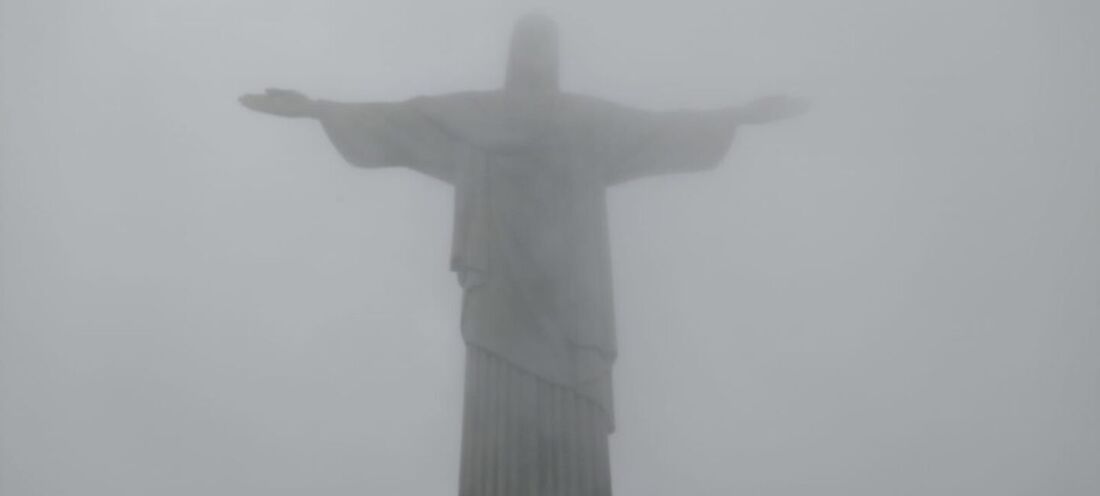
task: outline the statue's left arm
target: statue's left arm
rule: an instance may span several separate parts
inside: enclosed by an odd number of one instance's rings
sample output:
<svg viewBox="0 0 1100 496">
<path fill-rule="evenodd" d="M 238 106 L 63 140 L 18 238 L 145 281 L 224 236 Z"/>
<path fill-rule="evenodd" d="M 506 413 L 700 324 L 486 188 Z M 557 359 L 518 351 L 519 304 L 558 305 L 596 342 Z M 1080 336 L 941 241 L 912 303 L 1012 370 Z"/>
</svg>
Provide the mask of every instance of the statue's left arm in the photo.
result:
<svg viewBox="0 0 1100 496">
<path fill-rule="evenodd" d="M 726 155 L 738 126 L 764 124 L 796 116 L 805 112 L 807 104 L 801 100 L 783 97 L 767 97 L 746 105 L 712 110 L 690 110 L 651 112 L 610 104 L 599 104 L 591 134 L 598 141 L 596 147 L 608 184 L 615 184 L 650 175 L 707 170 L 720 164 Z"/>
</svg>

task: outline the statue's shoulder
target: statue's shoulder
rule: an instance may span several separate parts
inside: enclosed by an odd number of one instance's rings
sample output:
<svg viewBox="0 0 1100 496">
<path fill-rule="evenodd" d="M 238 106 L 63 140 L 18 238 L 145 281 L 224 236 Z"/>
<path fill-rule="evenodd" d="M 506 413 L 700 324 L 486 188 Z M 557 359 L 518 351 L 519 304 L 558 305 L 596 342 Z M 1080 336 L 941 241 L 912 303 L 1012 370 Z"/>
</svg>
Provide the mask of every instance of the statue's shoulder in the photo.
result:
<svg viewBox="0 0 1100 496">
<path fill-rule="evenodd" d="M 490 104 L 500 99 L 497 91 L 481 90 L 466 91 L 429 95 L 416 96 L 407 101 L 418 105 L 441 106 L 458 106 L 483 105 Z"/>
<path fill-rule="evenodd" d="M 579 114 L 589 115 L 599 118 L 605 118 L 626 115 L 641 112 L 641 109 L 608 99 L 590 95 L 573 93 L 563 93 L 563 103 Z"/>
<path fill-rule="evenodd" d="M 451 93 L 418 96 L 405 100 L 403 104 L 420 113 L 445 123 L 463 122 L 487 113 L 491 109 L 498 106 L 495 102 L 496 98 L 492 91 L 463 91 Z"/>
<path fill-rule="evenodd" d="M 561 92 L 561 100 L 568 105 L 585 106 L 599 109 L 618 105 L 612 101 L 591 95 L 568 92 Z"/>
<path fill-rule="evenodd" d="M 459 110 L 461 109 L 490 111 L 494 110 L 507 111 L 533 105 L 538 106 L 553 102 L 552 107 L 578 115 L 597 115 L 631 110 L 628 106 L 594 96 L 577 93 L 562 92 L 549 96 L 540 96 L 520 95 L 500 90 L 474 90 L 434 95 L 419 96 L 408 100 L 420 106 L 427 108 Z"/>
<path fill-rule="evenodd" d="M 562 103 L 561 107 L 574 123 L 599 127 L 608 126 L 614 126 L 621 121 L 626 120 L 636 119 L 642 111 L 636 108 L 611 100 L 590 95 L 571 93 L 563 93 Z"/>
</svg>

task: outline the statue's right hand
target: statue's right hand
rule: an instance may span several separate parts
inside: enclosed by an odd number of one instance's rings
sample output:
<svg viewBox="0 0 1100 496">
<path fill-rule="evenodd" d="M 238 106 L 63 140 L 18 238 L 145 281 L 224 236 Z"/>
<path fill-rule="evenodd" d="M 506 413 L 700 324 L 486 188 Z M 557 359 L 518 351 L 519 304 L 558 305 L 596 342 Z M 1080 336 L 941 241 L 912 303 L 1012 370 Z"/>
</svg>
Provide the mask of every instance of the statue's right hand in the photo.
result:
<svg viewBox="0 0 1100 496">
<path fill-rule="evenodd" d="M 255 111 L 286 117 L 313 117 L 316 107 L 315 102 L 302 93 L 291 90 L 269 88 L 262 94 L 247 94 L 240 97 L 239 102 L 246 107 Z"/>
</svg>

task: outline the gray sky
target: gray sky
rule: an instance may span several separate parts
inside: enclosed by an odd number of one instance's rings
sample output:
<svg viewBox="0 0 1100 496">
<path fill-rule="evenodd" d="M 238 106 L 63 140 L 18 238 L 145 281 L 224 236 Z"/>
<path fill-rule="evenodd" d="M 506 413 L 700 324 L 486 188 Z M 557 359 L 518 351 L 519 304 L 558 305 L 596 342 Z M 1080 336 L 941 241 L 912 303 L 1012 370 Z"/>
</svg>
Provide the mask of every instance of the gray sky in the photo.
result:
<svg viewBox="0 0 1100 496">
<path fill-rule="evenodd" d="M 512 20 L 535 6 L 556 17 L 561 27 L 566 88 L 652 109 L 716 107 L 777 92 L 809 96 L 817 106 L 803 119 L 741 132 L 724 167 L 708 173 L 643 180 L 616 188 L 610 201 L 621 355 L 616 369 L 618 429 L 612 440 L 615 491 L 631 495 L 1088 495 L 1100 493 L 1100 259 L 1100 70 L 1095 53 L 1100 7 L 1088 0 L 592 1 L 220 1 L 118 0 L 111 2 L 0 0 L 0 495 L 452 494 L 456 491 L 463 357 L 458 328 L 459 291 L 447 269 L 452 201 L 448 187 L 406 170 L 358 170 L 343 163 L 315 123 L 267 118 L 240 108 L 236 95 L 276 85 L 339 100 L 389 100 L 499 85 Z"/>
</svg>

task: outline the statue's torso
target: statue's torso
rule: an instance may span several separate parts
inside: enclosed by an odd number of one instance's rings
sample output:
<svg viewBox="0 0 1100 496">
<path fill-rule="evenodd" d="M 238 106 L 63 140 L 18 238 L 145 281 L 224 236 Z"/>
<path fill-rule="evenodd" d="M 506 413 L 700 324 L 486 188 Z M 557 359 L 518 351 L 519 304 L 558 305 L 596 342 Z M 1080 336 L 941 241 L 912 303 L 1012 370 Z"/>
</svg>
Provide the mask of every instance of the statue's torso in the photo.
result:
<svg viewBox="0 0 1100 496">
<path fill-rule="evenodd" d="M 604 177 L 576 120 L 575 103 L 518 101 L 499 95 L 484 95 L 476 122 L 466 121 L 461 128 L 470 141 L 477 144 L 483 165 L 484 185 L 473 190 L 457 188 L 456 195 L 477 195 L 458 202 L 485 207 L 484 249 L 488 275 L 482 283 L 466 289 L 462 328 L 467 342 L 496 353 L 517 365 L 547 379 L 577 388 L 610 410 L 610 368 L 615 352 L 615 340 Z M 455 229 L 464 229 L 461 218 Z"/>
</svg>

